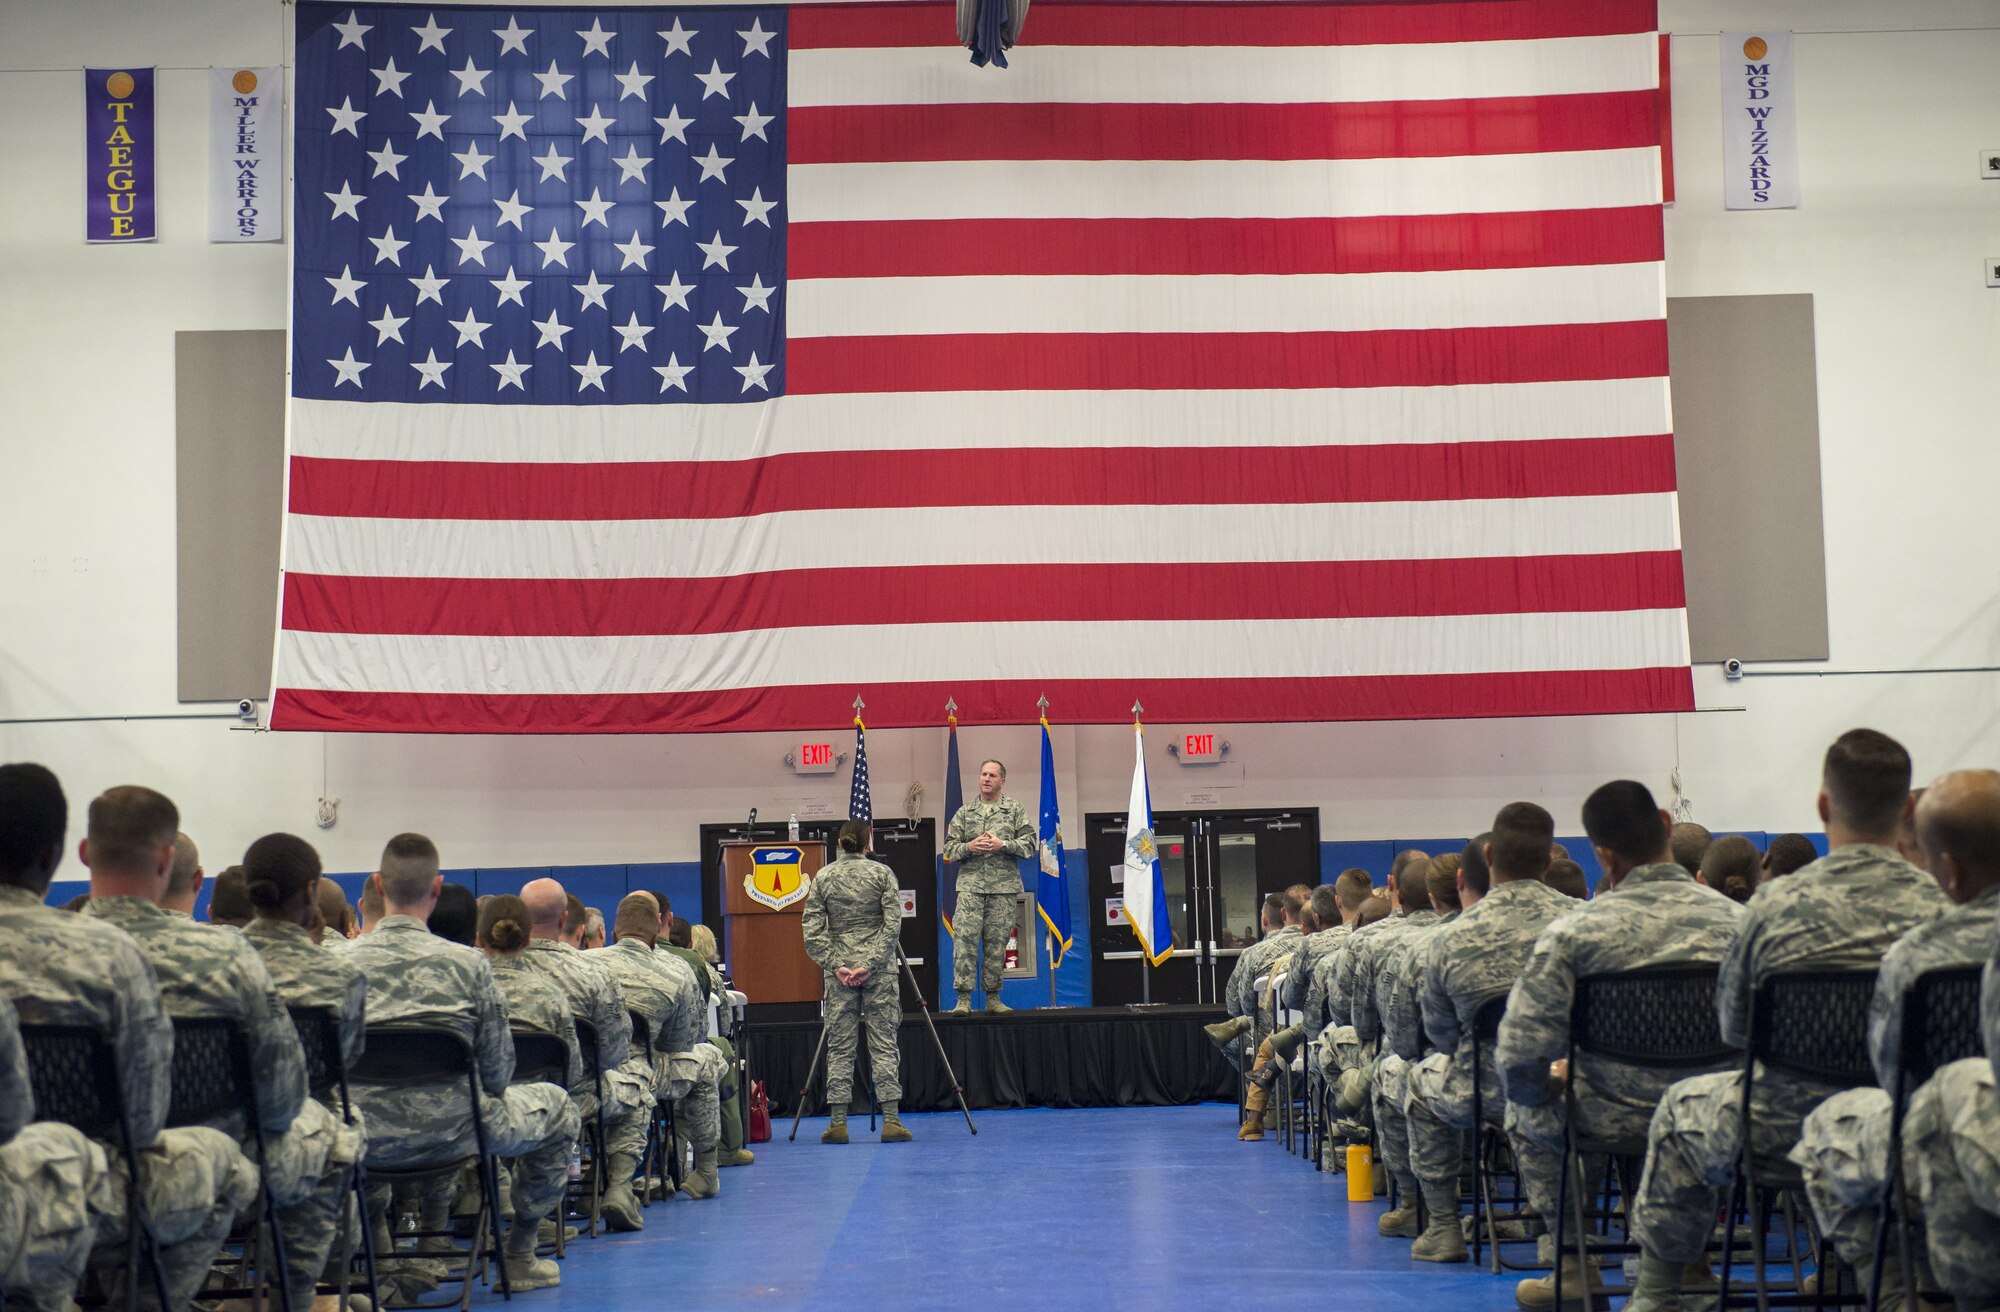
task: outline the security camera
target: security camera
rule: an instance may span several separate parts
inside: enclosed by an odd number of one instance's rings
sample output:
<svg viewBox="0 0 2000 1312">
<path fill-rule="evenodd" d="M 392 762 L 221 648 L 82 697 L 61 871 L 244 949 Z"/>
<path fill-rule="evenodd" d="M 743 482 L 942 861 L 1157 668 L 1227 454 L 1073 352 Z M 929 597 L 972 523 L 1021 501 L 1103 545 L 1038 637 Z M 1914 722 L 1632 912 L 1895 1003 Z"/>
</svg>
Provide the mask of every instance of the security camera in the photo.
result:
<svg viewBox="0 0 2000 1312">
<path fill-rule="evenodd" d="M 1723 663 L 1723 670 L 1727 680 L 1740 680 L 1743 676 L 1743 662 L 1735 658 L 1728 658 Z"/>
<path fill-rule="evenodd" d="M 236 709 L 239 719 L 248 722 L 254 722 L 256 718 L 256 710 L 255 703 L 250 699 L 245 698 L 238 701 L 236 705 Z"/>
</svg>

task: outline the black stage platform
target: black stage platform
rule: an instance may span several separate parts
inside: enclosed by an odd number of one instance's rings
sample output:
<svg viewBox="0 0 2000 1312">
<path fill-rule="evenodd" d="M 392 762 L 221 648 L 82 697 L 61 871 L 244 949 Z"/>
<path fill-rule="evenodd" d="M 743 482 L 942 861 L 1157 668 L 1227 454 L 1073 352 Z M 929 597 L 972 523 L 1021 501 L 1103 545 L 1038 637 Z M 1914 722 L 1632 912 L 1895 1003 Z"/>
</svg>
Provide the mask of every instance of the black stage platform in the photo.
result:
<svg viewBox="0 0 2000 1312">
<path fill-rule="evenodd" d="M 1226 1017 L 1221 1008 L 1194 1006 L 1025 1010 L 1002 1015 L 935 1016 L 938 1033 L 972 1108 L 1150 1106 L 1236 1100 L 1236 1076 L 1200 1027 Z M 766 1082 L 773 1118 L 791 1118 L 819 1038 L 818 1019 L 758 1020 L 753 1007 L 749 1030 L 752 1077 Z M 899 1036 L 905 1111 L 954 1111 L 952 1092 L 920 1014 L 906 1012 Z M 809 1115 L 825 1113 L 821 1079 Z M 857 1084 L 856 1102 L 866 1096 Z"/>
</svg>

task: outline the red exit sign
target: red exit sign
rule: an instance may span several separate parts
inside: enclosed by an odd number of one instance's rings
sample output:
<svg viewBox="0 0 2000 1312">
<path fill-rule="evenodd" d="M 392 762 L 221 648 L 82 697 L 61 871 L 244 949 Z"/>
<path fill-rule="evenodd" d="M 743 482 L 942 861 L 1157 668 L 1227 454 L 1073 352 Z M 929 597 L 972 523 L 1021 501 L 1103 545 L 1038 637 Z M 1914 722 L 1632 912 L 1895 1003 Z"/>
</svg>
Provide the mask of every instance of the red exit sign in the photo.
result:
<svg viewBox="0 0 2000 1312">
<path fill-rule="evenodd" d="M 1184 763 L 1212 763 L 1219 760 L 1219 746 L 1217 736 L 1212 732 L 1190 732 L 1183 735 L 1181 757 Z"/>
<path fill-rule="evenodd" d="M 837 767 L 838 759 L 833 742 L 801 742 L 796 751 L 796 770 L 801 773 L 820 773 L 833 772 Z"/>
</svg>

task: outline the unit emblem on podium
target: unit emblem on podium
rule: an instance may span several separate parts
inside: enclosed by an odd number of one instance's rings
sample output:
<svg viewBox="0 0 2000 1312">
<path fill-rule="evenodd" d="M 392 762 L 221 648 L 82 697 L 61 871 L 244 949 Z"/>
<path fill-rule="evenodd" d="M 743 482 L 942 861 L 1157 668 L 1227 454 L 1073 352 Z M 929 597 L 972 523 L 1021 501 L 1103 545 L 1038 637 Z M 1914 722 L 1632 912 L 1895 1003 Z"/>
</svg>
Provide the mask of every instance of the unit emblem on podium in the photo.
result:
<svg viewBox="0 0 2000 1312">
<path fill-rule="evenodd" d="M 773 909 L 782 909 L 804 898 L 808 884 L 802 870 L 803 851 L 797 846 L 756 847 L 751 853 L 752 870 L 744 879 L 744 888 L 747 895 L 758 903 Z"/>
</svg>

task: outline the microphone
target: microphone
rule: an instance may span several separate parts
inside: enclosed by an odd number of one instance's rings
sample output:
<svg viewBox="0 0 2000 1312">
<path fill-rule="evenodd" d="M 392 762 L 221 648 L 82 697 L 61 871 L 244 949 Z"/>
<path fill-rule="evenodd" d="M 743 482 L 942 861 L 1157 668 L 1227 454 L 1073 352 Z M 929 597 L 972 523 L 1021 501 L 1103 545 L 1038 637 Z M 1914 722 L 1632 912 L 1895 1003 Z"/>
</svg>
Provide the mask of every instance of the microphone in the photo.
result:
<svg viewBox="0 0 2000 1312">
<path fill-rule="evenodd" d="M 754 806 L 749 809 L 747 825 L 755 825 L 758 814 L 758 809 Z"/>
</svg>

